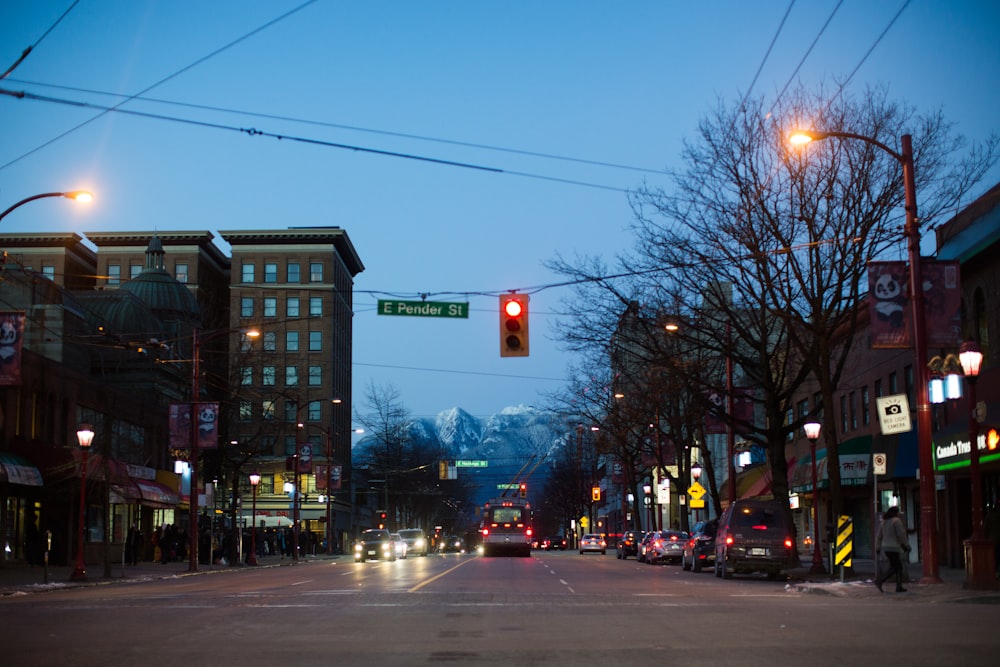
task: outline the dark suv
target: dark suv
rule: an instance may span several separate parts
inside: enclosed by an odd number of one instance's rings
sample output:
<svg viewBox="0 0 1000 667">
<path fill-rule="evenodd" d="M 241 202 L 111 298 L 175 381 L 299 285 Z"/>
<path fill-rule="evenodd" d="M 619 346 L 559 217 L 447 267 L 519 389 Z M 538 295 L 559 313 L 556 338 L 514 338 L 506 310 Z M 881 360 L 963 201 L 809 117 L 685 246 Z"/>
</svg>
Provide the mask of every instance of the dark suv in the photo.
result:
<svg viewBox="0 0 1000 667">
<path fill-rule="evenodd" d="M 623 533 L 616 546 L 616 557 L 619 559 L 626 559 L 630 556 L 637 557 L 637 547 L 643 536 L 641 531 L 628 530 Z"/>
<path fill-rule="evenodd" d="M 369 559 L 396 561 L 396 547 L 388 530 L 370 529 L 363 532 L 355 545 L 355 562 L 363 562 Z"/>
<path fill-rule="evenodd" d="M 684 570 L 692 570 L 699 573 L 705 565 L 715 562 L 715 541 L 718 523 L 717 519 L 706 520 L 696 523 L 693 530 L 684 546 L 682 560 L 682 566 Z"/>
<path fill-rule="evenodd" d="M 729 579 L 735 573 L 765 572 L 769 579 L 776 579 L 792 562 L 794 542 L 788 525 L 786 507 L 781 501 L 765 500 L 737 500 L 720 516 L 715 541 L 715 576 Z"/>
</svg>

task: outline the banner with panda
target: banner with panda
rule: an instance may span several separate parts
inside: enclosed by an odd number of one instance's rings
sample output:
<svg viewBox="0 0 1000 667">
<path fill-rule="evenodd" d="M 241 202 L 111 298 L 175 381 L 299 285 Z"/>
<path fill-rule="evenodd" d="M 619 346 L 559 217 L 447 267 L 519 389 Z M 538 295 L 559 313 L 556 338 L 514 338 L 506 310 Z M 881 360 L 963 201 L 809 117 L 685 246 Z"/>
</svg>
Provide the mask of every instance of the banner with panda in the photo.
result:
<svg viewBox="0 0 1000 667">
<path fill-rule="evenodd" d="M 22 350 L 22 344 L 25 316 L 24 312 L 0 312 L 0 386 L 11 386 L 21 384 Z"/>
<path fill-rule="evenodd" d="M 871 348 L 912 348 L 912 312 L 908 289 L 909 267 L 905 261 L 870 262 L 868 266 Z M 926 259 L 921 262 L 922 287 L 924 296 L 926 341 L 929 347 L 957 347 L 961 342 L 961 292 L 959 263 L 954 261 L 935 261 Z"/>
<path fill-rule="evenodd" d="M 218 447 L 218 433 L 217 422 L 219 411 L 219 402 L 207 403 L 203 402 L 194 404 L 190 403 L 177 403 L 169 405 L 169 445 L 172 450 L 189 450 L 192 439 L 192 422 L 191 415 L 193 407 L 196 420 L 195 430 L 198 449 L 213 449 Z"/>
</svg>

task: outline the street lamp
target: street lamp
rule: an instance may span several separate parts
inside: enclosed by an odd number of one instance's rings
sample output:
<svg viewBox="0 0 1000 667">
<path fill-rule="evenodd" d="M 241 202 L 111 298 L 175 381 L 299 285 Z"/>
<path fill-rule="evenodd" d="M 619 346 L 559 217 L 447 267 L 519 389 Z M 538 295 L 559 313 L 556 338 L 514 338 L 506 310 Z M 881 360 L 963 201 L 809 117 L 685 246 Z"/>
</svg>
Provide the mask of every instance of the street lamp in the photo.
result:
<svg viewBox="0 0 1000 667">
<path fill-rule="evenodd" d="M 199 328 L 195 327 L 192 330 L 192 381 L 190 427 L 190 455 L 189 459 L 190 479 L 189 518 L 189 542 L 188 546 L 189 562 L 188 572 L 198 572 L 198 550 L 200 534 L 198 528 L 198 499 L 197 476 L 199 442 L 198 419 L 200 392 L 199 384 L 200 370 L 200 351 L 202 342 L 211 340 L 220 336 L 238 332 L 249 338 L 254 338 L 260 335 L 259 331 L 252 329 L 224 329 L 215 331 L 205 337 L 199 337 Z M 209 554 L 209 563 L 213 560 Z"/>
<path fill-rule="evenodd" d="M 79 514 L 77 549 L 75 567 L 70 576 L 70 581 L 86 581 L 87 577 L 84 558 L 84 533 L 86 498 L 86 483 L 87 461 L 88 452 L 94 437 L 94 431 L 90 424 L 82 423 L 77 432 L 78 442 L 81 449 L 80 507 Z"/>
<path fill-rule="evenodd" d="M 958 355 L 965 376 L 969 384 L 969 428 L 972 519 L 973 529 L 971 537 L 964 542 L 966 553 L 966 579 L 963 585 L 969 589 L 992 589 L 997 588 L 994 557 L 995 544 L 984 536 L 983 523 L 982 490 L 980 471 L 979 434 L 978 432 L 976 384 L 982 363 L 983 354 L 976 342 L 968 341 L 962 344 Z"/>
<path fill-rule="evenodd" d="M 821 427 L 820 422 L 807 422 L 803 427 L 810 444 L 812 463 L 811 467 L 813 500 L 813 555 L 810 573 L 817 574 L 822 574 L 826 572 L 824 566 L 820 549 L 819 534 L 818 475 L 817 476 L 816 443 L 820 435 Z"/>
<path fill-rule="evenodd" d="M 653 529 L 652 504 L 652 497 L 651 499 L 652 487 L 650 484 L 643 484 L 644 498 L 644 502 L 646 507 L 647 521 L 647 529 Z"/>
<path fill-rule="evenodd" d="M 23 205 L 36 200 L 49 197 L 63 197 L 75 200 L 82 203 L 88 203 L 92 201 L 93 197 L 92 193 L 82 190 L 77 191 L 61 192 L 53 192 L 34 195 L 21 200 L 0 213 L 0 221 L 14 210 Z"/>
<path fill-rule="evenodd" d="M 691 466 L 691 475 L 694 482 L 698 484 L 703 471 L 702 467 L 696 460 Z M 695 520 L 696 524 L 699 517 L 699 513 L 698 508 L 694 508 Z M 733 502 L 736 498 L 731 497 L 730 501 Z"/>
<path fill-rule="evenodd" d="M 943 583 L 939 576 L 936 495 L 934 476 L 931 408 L 929 398 L 929 370 L 927 366 L 927 339 L 921 263 L 919 220 L 917 214 L 913 153 L 911 135 L 903 134 L 900 139 L 901 152 L 897 152 L 882 142 L 870 137 L 850 132 L 797 130 L 789 137 L 792 144 L 803 145 L 816 140 L 831 138 L 856 139 L 877 147 L 888 153 L 901 164 L 903 177 L 905 212 L 904 235 L 908 243 L 909 287 L 913 325 L 913 343 L 916 360 L 915 369 L 919 479 L 920 491 L 922 584 Z"/>
<path fill-rule="evenodd" d="M 256 566 L 258 564 L 256 554 L 256 503 L 258 486 L 262 476 L 257 472 L 249 474 L 249 479 L 252 489 L 252 507 L 251 530 L 251 547 L 250 554 L 247 561 L 248 565 Z"/>
</svg>

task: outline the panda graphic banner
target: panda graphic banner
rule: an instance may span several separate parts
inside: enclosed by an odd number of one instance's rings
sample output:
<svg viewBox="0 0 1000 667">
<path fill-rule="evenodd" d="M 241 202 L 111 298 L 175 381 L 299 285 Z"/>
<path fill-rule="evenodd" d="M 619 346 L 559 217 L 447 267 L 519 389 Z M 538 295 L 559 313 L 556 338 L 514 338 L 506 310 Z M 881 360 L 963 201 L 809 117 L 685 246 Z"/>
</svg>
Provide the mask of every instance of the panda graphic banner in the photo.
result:
<svg viewBox="0 0 1000 667">
<path fill-rule="evenodd" d="M 216 402 L 209 403 L 203 402 L 194 404 L 190 403 L 178 403 L 169 405 L 169 441 L 171 449 L 189 450 L 192 439 L 192 432 L 196 433 L 198 449 L 213 449 L 218 447 L 218 439 L 217 422 L 220 405 Z M 196 427 L 192 425 L 192 408 L 197 420 Z"/>
<path fill-rule="evenodd" d="M 22 344 L 25 314 L 21 312 L 0 312 L 0 386 L 11 386 L 21 384 L 21 372 Z"/>
<path fill-rule="evenodd" d="M 910 305 L 908 285 L 909 267 L 905 261 L 891 262 L 871 262 L 868 267 L 871 347 L 876 349 L 905 348 L 913 347 L 912 309 Z M 929 347 L 956 348 L 961 342 L 961 289 L 959 275 L 959 263 L 954 261 L 933 261 L 924 259 L 921 263 L 922 284 L 924 296 L 927 343 Z"/>
</svg>

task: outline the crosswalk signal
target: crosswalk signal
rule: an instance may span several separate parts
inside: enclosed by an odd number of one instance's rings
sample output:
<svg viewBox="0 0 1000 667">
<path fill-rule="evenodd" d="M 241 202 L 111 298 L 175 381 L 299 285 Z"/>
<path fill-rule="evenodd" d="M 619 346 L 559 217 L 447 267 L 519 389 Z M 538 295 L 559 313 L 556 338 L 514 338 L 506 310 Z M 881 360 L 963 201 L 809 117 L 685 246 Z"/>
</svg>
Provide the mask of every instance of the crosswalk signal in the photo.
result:
<svg viewBox="0 0 1000 667">
<path fill-rule="evenodd" d="M 525 357 L 529 355 L 528 308 L 529 296 L 525 294 L 506 294 L 500 296 L 500 357 Z"/>
<path fill-rule="evenodd" d="M 519 486 L 519 495 L 522 499 L 527 497 L 527 487 L 526 483 L 521 483 Z"/>
</svg>

